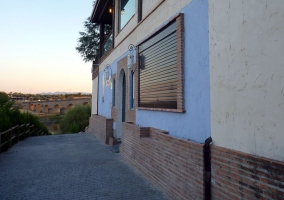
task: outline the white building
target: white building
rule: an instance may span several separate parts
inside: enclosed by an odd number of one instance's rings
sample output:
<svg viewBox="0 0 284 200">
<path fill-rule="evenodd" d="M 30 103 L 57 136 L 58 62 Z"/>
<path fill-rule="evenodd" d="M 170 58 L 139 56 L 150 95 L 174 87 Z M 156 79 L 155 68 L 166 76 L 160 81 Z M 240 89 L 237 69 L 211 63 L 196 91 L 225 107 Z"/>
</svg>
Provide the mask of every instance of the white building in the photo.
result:
<svg viewBox="0 0 284 200">
<path fill-rule="evenodd" d="M 93 76 L 92 113 L 89 130 L 106 143 L 111 144 L 121 141 L 120 152 L 125 160 L 165 191 L 168 196 L 174 199 L 248 199 L 282 199 L 284 194 L 284 58 L 284 0 L 261 1 L 257 0 L 244 1 L 172 0 L 98 0 L 94 7 L 91 17 L 92 22 L 101 24 L 100 33 L 104 33 L 105 24 L 112 25 L 112 31 L 107 35 L 101 34 L 100 54 L 93 65 Z M 208 147 L 212 137 L 211 150 L 211 167 L 208 150 L 203 151 L 204 146 Z"/>
</svg>

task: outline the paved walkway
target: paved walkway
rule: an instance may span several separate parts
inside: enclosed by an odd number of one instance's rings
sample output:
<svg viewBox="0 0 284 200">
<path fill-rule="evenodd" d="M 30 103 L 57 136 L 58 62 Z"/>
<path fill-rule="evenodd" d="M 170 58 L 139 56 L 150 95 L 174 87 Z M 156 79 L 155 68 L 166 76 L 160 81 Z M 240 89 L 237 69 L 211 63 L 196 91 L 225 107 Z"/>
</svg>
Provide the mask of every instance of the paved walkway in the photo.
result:
<svg viewBox="0 0 284 200">
<path fill-rule="evenodd" d="M 0 200 L 9 199 L 13 200 L 24 199 L 34 199 L 38 200 L 45 199 L 101 199 L 105 200 L 112 199 L 142 200 L 161 199 L 167 199 L 162 192 L 152 185 L 123 161 L 119 153 L 113 153 L 101 142 L 92 135 L 87 133 L 76 134 L 30 137 L 25 140 L 20 142 L 4 153 L 0 154 Z"/>
</svg>

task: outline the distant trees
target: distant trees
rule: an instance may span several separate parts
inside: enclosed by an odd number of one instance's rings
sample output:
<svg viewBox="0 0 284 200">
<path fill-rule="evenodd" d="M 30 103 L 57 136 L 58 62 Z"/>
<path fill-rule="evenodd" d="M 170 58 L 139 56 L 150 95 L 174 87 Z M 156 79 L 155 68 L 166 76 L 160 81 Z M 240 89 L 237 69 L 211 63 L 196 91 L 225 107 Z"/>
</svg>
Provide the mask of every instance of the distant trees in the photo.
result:
<svg viewBox="0 0 284 200">
<path fill-rule="evenodd" d="M 60 127 L 61 133 L 77 133 L 81 131 L 84 131 L 85 127 L 87 127 L 89 123 L 89 118 L 91 114 L 91 107 L 88 105 L 85 106 L 81 105 L 76 105 L 68 111 L 63 117 L 60 122 Z"/>
<path fill-rule="evenodd" d="M 3 92 L 0 92 L 0 132 L 10 129 L 12 127 L 17 125 L 29 123 L 34 124 L 34 127 L 42 131 L 46 134 L 48 134 L 49 133 L 46 127 L 41 123 L 39 121 L 37 117 L 29 113 L 22 113 L 20 112 L 18 107 L 15 106 L 15 102 L 10 100 L 7 94 Z"/>
<path fill-rule="evenodd" d="M 35 101 L 39 100 L 43 101 L 47 101 L 52 99 L 55 100 L 61 99 L 62 100 L 68 99 L 72 99 L 75 97 L 91 97 L 91 94 L 84 93 L 78 92 L 80 93 L 73 93 L 55 94 L 26 94 L 20 93 L 14 92 L 16 93 L 9 93 L 10 97 L 24 97 L 25 100 Z M 7 95 L 7 94 L 3 92 L 2 93 L 4 93 L 6 97 Z M 0 98 L 1 100 L 1 91 L 0 93 Z M 8 96 L 7 98 L 9 98 Z"/>
</svg>

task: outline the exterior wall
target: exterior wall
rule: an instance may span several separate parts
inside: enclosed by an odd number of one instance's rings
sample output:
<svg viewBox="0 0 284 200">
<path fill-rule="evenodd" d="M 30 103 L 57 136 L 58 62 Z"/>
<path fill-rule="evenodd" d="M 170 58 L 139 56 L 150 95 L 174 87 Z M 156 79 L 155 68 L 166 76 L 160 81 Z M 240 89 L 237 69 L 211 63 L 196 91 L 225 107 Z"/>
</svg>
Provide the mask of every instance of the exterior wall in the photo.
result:
<svg viewBox="0 0 284 200">
<path fill-rule="evenodd" d="M 189 0 L 167 1 L 163 0 L 159 7 L 146 18 L 144 16 L 141 22 L 137 25 L 137 8 L 134 16 L 126 26 L 115 38 L 115 47 L 109 56 L 103 60 L 102 65 L 100 65 L 100 71 L 103 71 L 105 67 L 105 64 L 109 64 L 112 63 L 120 57 L 123 53 L 128 51 L 128 45 L 132 44 L 136 45 L 139 41 L 143 39 L 156 30 L 163 26 L 164 23 L 166 23 L 165 20 L 170 18 L 179 12 L 183 8 L 193 0 Z M 145 5 L 146 3 L 148 1 L 145 1 Z M 151 8 L 154 9 L 156 8 Z"/>
<path fill-rule="evenodd" d="M 98 111 L 96 110 L 98 109 L 97 106 L 98 96 L 97 98 L 98 94 L 98 77 L 96 77 L 96 78 L 92 80 L 92 114 L 97 114 Z"/>
<path fill-rule="evenodd" d="M 205 139 L 210 136 L 210 101 L 209 68 L 208 24 L 208 1 L 194 1 L 163 1 L 155 11 L 141 22 L 125 40 L 113 49 L 110 55 L 100 64 L 99 83 L 98 114 L 107 118 L 112 118 L 112 89 L 111 85 L 107 85 L 104 80 L 104 69 L 107 63 L 111 66 L 112 74 L 118 74 L 117 70 L 119 61 L 129 54 L 128 45 L 140 42 L 161 28 L 175 17 L 179 13 L 184 13 L 184 41 L 183 46 L 185 54 L 183 59 L 184 67 L 184 103 L 185 113 L 166 112 L 143 110 L 136 110 L 136 116 L 135 120 L 137 125 L 153 127 L 169 131 L 169 134 L 184 139 L 190 139 L 199 143 L 203 143 Z M 119 43 L 119 38 L 115 38 L 116 42 Z M 137 81 L 137 72 L 135 72 L 135 78 Z M 135 49 L 132 54 L 136 56 Z M 126 27 L 131 27 L 131 25 L 126 25 Z M 93 110 L 91 114 L 95 114 Z M 135 83 L 136 87 L 139 84 Z"/>
<path fill-rule="evenodd" d="M 128 70 L 126 66 L 126 57 L 129 52 L 127 47 L 131 44 L 136 45 L 144 41 L 182 12 L 184 17 L 184 36 L 183 41 L 184 55 L 183 59 L 184 67 L 184 113 L 144 110 L 137 108 L 138 85 L 135 81 L 135 109 L 126 111 L 126 121 L 131 123 L 122 123 L 121 154 L 126 161 L 155 183 L 173 199 L 203 199 L 204 187 L 203 151 L 201 143 L 211 135 L 213 139 L 211 156 L 212 164 L 212 199 L 281 199 L 284 191 L 283 163 L 284 159 L 284 137 L 282 133 L 284 129 L 284 58 L 282 54 L 284 50 L 283 36 L 284 4 L 281 0 L 273 0 L 268 5 L 265 1 L 253 0 L 245 2 L 229 0 L 225 2 L 220 0 L 212 1 L 191 0 L 183 1 L 169 1 L 159 0 L 147 4 L 143 0 L 143 20 L 137 25 L 137 13 L 120 33 L 116 34 L 115 47 L 108 56 L 104 57 L 100 66 L 98 100 L 98 115 L 92 115 L 90 122 L 93 133 L 97 134 L 100 139 L 107 143 L 107 138 L 111 136 L 110 130 L 121 126 L 121 120 L 119 116 L 119 89 L 120 73 L 123 68 L 126 75 L 126 88 L 128 94 Z M 112 85 L 104 80 L 104 69 L 107 63 L 111 66 L 112 75 L 116 80 L 116 106 L 112 108 Z M 135 71 L 135 80 L 138 80 L 138 73 Z M 135 49 L 132 54 L 137 55 Z"/>
<path fill-rule="evenodd" d="M 170 135 L 185 139 L 189 139 L 201 143 L 210 136 L 210 99 L 209 76 L 209 57 L 208 34 L 208 5 L 207 1 L 192 1 L 189 5 L 184 8 L 180 12 L 184 13 L 184 91 L 184 103 L 185 113 L 163 112 L 155 111 L 137 110 L 136 123 L 141 126 L 145 126 L 154 127 L 160 129 L 167 130 Z"/>
<path fill-rule="evenodd" d="M 164 2 L 166 0 L 143 0 L 142 5 L 142 19 L 143 19 L 148 15 L 158 6 L 159 6 L 159 4 Z"/>
<path fill-rule="evenodd" d="M 113 120 L 112 119 L 108 119 L 97 115 L 92 115 L 89 120 L 89 125 L 88 132 L 90 132 L 92 133 L 98 138 L 106 144 L 110 143 L 109 142 L 109 138 L 112 137 L 113 130 L 112 128 L 113 124 Z"/>
<path fill-rule="evenodd" d="M 283 199 L 284 195 L 284 163 L 269 159 L 259 157 L 220 147 L 213 145 L 211 148 L 212 170 L 212 199 Z"/>
<path fill-rule="evenodd" d="M 123 81 L 121 80 L 120 79 L 119 75 L 122 69 L 123 71 L 124 69 L 126 81 L 126 114 L 125 112 L 126 116 L 126 122 L 131 122 L 135 123 L 136 112 L 135 108 L 136 108 L 134 105 L 134 109 L 130 109 L 130 83 L 129 85 L 130 79 L 130 73 L 132 70 L 133 69 L 128 70 L 127 65 L 127 58 L 126 56 L 117 62 L 117 71 L 118 73 L 116 77 L 116 82 L 117 86 L 116 93 L 116 100 L 115 98 L 116 104 L 114 105 L 116 105 L 114 109 L 117 115 L 117 116 L 114 117 L 117 119 L 119 118 L 118 114 L 118 108 L 122 106 L 118 105 L 122 103 L 119 100 L 119 94 L 121 91 L 121 89 L 119 87 L 119 83 Z M 136 68 L 136 64 L 135 63 L 133 68 Z"/>
<path fill-rule="evenodd" d="M 141 127 L 128 123 L 123 123 L 123 130 L 122 141 L 120 149 L 120 152 L 122 156 L 127 162 L 138 170 L 163 190 L 171 199 L 203 199 L 203 145 L 188 141 L 178 139 L 167 135 L 167 132 L 153 128 Z"/>
<path fill-rule="evenodd" d="M 283 132 L 284 128 L 284 59 L 283 55 L 284 49 L 284 28 L 283 24 L 284 18 L 284 0 L 262 1 L 257 0 L 243 1 L 228 0 L 228 1 L 217 0 L 215 1 L 210 1 L 209 7 L 210 19 L 209 27 L 210 37 L 210 59 L 211 111 L 211 131 L 214 145 L 228 148 L 247 153 L 274 159 L 284 162 L 284 136 Z"/>
<path fill-rule="evenodd" d="M 99 81 L 99 91 L 97 92 L 98 94 L 98 114 L 107 118 L 110 118 L 111 116 L 112 104 L 112 83 L 106 83 L 104 76 L 104 71 L 100 71 L 99 75 L 98 73 Z M 111 73 L 110 76 L 112 76 L 117 73 L 118 61 L 119 61 L 125 57 L 128 53 L 129 52 L 125 52 L 125 53 L 116 58 L 113 62 L 106 64 L 109 64 L 111 69 Z M 100 67 L 105 67 L 105 64 L 101 64 Z M 104 96 L 104 101 L 102 100 L 103 98 Z M 116 79 L 118 80 L 117 77 L 116 75 Z M 96 114 L 94 113 L 93 113 L 91 114 Z"/>
<path fill-rule="evenodd" d="M 111 116 L 112 98 L 112 89 L 111 84 L 107 83 L 105 79 L 104 73 L 103 71 L 99 73 L 99 83 L 98 100 L 98 114 L 107 118 L 110 118 Z"/>
<path fill-rule="evenodd" d="M 181 11 L 182 6 L 186 6 L 185 1 L 166 1 L 157 5 L 160 5 L 149 17 L 142 21 L 138 27 L 127 37 L 125 41 L 115 48 L 107 58 L 101 63 L 99 77 L 99 99 L 98 114 L 107 118 L 111 118 L 112 108 L 112 86 L 105 84 L 103 70 L 106 64 L 110 64 L 112 70 L 112 74 L 118 74 L 117 70 L 119 61 L 129 54 L 128 47 L 129 44 L 137 44 L 138 40 L 146 39 L 149 35 L 155 33 L 152 31 L 157 31 L 174 18 L 179 13 L 184 13 L 184 39 L 183 46 L 185 54 L 183 59 L 184 67 L 184 104 L 185 112 L 183 113 L 140 110 L 136 110 L 136 118 L 133 120 L 129 120 L 141 126 L 146 126 L 153 127 L 169 131 L 169 134 L 184 139 L 190 139 L 199 143 L 203 143 L 205 139 L 210 136 L 210 103 L 209 72 L 209 57 L 208 34 L 208 2 L 195 0 L 185 7 Z M 135 72 L 135 79 L 138 80 L 137 76 L 138 72 Z M 135 49 L 132 54 L 136 56 Z M 169 15 L 170 12 L 174 15 Z M 136 87 L 139 84 L 135 83 Z M 138 99 L 136 95 L 136 101 Z"/>
</svg>

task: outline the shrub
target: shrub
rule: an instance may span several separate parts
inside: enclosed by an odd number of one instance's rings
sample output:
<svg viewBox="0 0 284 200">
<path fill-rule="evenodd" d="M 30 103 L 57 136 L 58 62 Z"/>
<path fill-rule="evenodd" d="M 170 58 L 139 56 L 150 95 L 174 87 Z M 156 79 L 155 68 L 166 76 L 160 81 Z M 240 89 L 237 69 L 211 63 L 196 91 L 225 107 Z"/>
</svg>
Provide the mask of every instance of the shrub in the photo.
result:
<svg viewBox="0 0 284 200">
<path fill-rule="evenodd" d="M 29 113 L 20 113 L 19 108 L 14 105 L 14 101 L 10 101 L 8 96 L 5 92 L 0 92 L 0 132 L 7 130 L 14 126 L 27 123 L 34 124 L 34 127 L 42 131 L 46 134 L 50 134 L 49 133 L 46 127 L 41 123 L 39 121 L 37 117 Z"/>
<path fill-rule="evenodd" d="M 65 114 L 60 122 L 60 127 L 61 133 L 77 133 L 81 131 L 84 131 L 85 127 L 88 126 L 89 122 L 89 118 L 91 114 L 91 107 L 88 105 L 85 106 L 81 105 L 76 105 L 72 108 Z"/>
<path fill-rule="evenodd" d="M 7 103 L 9 100 L 9 99 L 8 95 L 4 92 L 0 92 L 0 105 Z"/>
<path fill-rule="evenodd" d="M 27 123 L 34 124 L 34 128 L 40 129 L 39 130 L 44 132 L 44 133 L 49 135 L 50 134 L 47 128 L 39 121 L 38 117 L 35 116 L 30 113 L 26 112 L 25 113 L 21 113 L 20 120 L 20 124 L 25 124 Z"/>
</svg>

